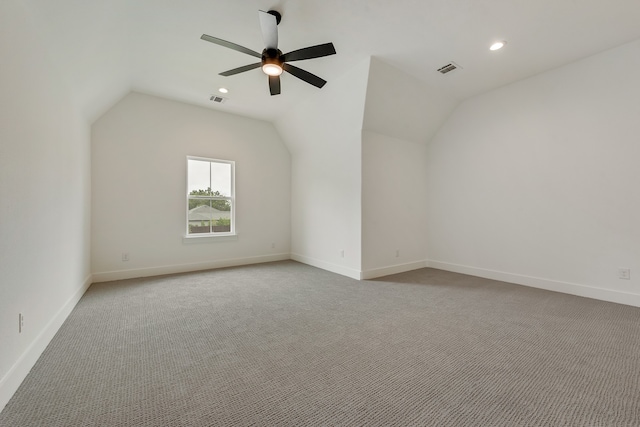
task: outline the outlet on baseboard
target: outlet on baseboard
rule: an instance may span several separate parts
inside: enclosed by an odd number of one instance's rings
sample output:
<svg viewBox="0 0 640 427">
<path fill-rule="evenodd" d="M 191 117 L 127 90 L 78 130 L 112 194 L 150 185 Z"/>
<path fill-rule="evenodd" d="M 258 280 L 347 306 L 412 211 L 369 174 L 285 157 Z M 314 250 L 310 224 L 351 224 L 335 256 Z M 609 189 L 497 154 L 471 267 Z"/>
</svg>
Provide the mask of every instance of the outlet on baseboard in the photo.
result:
<svg viewBox="0 0 640 427">
<path fill-rule="evenodd" d="M 18 318 L 18 332 L 21 333 L 24 327 L 24 317 L 22 313 L 19 313 Z"/>
<path fill-rule="evenodd" d="M 123 252 L 122 255 L 122 261 L 124 262 L 128 262 L 130 260 L 129 253 L 127 252 Z"/>
<path fill-rule="evenodd" d="M 345 255 L 345 252 L 343 248 L 341 251 L 340 249 L 340 255 L 343 259 Z"/>
<path fill-rule="evenodd" d="M 630 269 L 628 268 L 619 268 L 618 271 L 618 275 L 619 279 L 630 280 Z"/>
</svg>

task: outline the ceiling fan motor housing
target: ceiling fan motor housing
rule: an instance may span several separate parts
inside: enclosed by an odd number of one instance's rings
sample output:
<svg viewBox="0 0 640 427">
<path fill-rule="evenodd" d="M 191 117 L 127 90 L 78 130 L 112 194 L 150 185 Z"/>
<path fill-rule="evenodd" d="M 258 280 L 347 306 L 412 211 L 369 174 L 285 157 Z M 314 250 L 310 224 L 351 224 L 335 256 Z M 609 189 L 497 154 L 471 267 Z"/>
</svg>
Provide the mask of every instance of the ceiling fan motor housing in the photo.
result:
<svg viewBox="0 0 640 427">
<path fill-rule="evenodd" d="M 280 57 L 282 56 L 282 52 L 278 49 L 264 49 L 262 53 L 262 65 L 271 64 L 277 65 L 280 67 L 282 67 L 283 62 Z"/>
<path fill-rule="evenodd" d="M 276 17 L 276 23 L 278 26 L 281 21 L 282 16 L 281 15 L 278 11 L 272 10 L 268 10 L 270 11 L 266 12 Z"/>
</svg>

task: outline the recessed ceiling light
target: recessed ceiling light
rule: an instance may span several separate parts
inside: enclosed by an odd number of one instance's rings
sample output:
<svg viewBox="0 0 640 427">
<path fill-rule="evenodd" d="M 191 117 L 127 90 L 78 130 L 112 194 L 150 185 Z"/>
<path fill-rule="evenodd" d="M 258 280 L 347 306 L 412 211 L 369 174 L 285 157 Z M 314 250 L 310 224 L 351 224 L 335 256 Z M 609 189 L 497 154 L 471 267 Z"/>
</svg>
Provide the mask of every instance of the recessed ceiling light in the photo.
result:
<svg viewBox="0 0 640 427">
<path fill-rule="evenodd" d="M 500 42 L 496 42 L 490 46 L 490 50 L 494 51 L 500 49 L 506 45 L 506 41 L 498 41 Z"/>
<path fill-rule="evenodd" d="M 222 93 L 226 94 L 227 92 L 228 94 L 228 89 L 227 89 L 223 87 L 221 87 L 220 89 L 219 87 L 219 92 Z"/>
</svg>

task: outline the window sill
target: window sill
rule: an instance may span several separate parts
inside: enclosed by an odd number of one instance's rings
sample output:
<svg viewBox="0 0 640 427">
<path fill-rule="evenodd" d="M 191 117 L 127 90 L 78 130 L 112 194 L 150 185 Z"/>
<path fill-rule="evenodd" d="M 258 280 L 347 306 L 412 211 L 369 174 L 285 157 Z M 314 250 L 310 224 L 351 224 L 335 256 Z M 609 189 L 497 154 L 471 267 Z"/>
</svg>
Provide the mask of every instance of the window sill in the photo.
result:
<svg viewBox="0 0 640 427">
<path fill-rule="evenodd" d="M 219 233 L 217 234 L 191 235 L 187 235 L 183 236 L 183 244 L 205 243 L 212 242 L 216 242 L 237 241 L 238 237 L 237 233 Z"/>
</svg>

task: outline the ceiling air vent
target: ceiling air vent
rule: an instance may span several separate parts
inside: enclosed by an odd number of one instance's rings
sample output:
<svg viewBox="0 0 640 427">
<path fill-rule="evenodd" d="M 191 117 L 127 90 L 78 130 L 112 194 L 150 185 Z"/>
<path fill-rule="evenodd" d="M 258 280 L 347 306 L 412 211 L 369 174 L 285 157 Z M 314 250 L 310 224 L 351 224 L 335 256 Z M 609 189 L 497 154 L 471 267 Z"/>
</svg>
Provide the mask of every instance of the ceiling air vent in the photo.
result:
<svg viewBox="0 0 640 427">
<path fill-rule="evenodd" d="M 213 95 L 210 97 L 210 101 L 212 101 L 218 103 L 224 103 L 226 100 L 227 99 L 219 96 Z"/>
<path fill-rule="evenodd" d="M 446 74 L 459 68 L 463 68 L 457 64 L 453 62 L 451 62 L 436 70 L 442 74 Z"/>
</svg>

